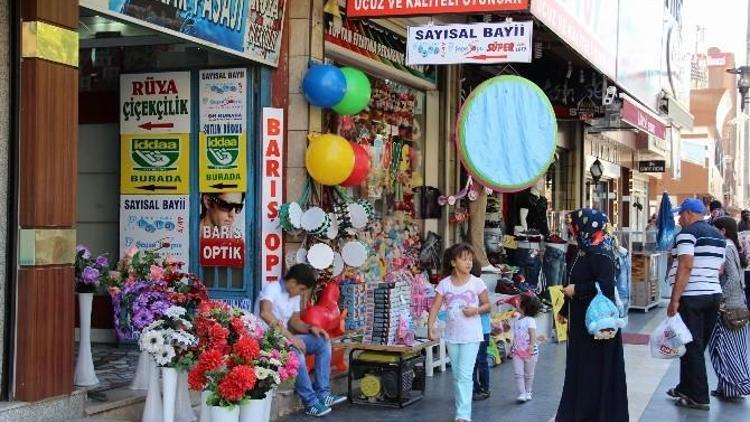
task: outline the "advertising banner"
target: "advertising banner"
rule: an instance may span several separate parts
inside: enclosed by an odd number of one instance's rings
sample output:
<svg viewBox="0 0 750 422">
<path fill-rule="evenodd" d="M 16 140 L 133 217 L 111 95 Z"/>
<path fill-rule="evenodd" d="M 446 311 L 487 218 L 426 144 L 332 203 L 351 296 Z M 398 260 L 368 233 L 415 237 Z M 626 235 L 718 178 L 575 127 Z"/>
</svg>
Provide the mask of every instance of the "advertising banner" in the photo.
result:
<svg viewBox="0 0 750 422">
<path fill-rule="evenodd" d="M 531 62 L 533 21 L 521 22 L 482 23 L 433 26 L 409 27 L 407 41 L 407 64 L 439 64 L 480 63 Z"/>
<path fill-rule="evenodd" d="M 616 77 L 617 53 L 618 1 L 588 0 L 533 0 L 530 6 L 531 13 L 554 32 L 580 54 L 606 75 L 613 79 Z"/>
<path fill-rule="evenodd" d="M 245 193 L 239 192 L 227 192 L 223 193 L 201 193 L 200 223 L 199 227 L 200 237 L 199 249 L 200 253 L 200 265 L 208 267 L 243 267 L 245 262 Z"/>
<path fill-rule="evenodd" d="M 361 56 L 374 60 L 403 72 L 410 74 L 432 83 L 436 83 L 437 77 L 436 67 L 427 65 L 406 65 L 406 38 L 394 32 L 367 20 L 335 18 L 326 13 L 326 25 L 325 41 L 353 52 Z"/>
<path fill-rule="evenodd" d="M 282 229 L 278 218 L 279 208 L 283 200 L 283 176 L 284 114 L 283 109 L 273 108 L 263 108 L 262 120 L 263 168 L 261 211 L 262 253 L 261 251 L 262 268 L 261 273 L 263 286 L 270 282 L 279 281 L 282 275 L 283 237 Z"/>
<path fill-rule="evenodd" d="M 524 10 L 528 9 L 529 0 L 347 0 L 347 14 L 352 17 L 412 16 L 419 15 L 485 13 Z"/>
<path fill-rule="evenodd" d="M 123 134 L 121 138 L 121 194 L 187 194 L 189 190 L 189 134 Z"/>
<path fill-rule="evenodd" d="M 666 139 L 667 123 L 646 108 L 640 105 L 634 100 L 622 93 L 620 96 L 622 100 L 621 117 L 622 120 L 639 129 L 663 141 Z"/>
<path fill-rule="evenodd" d="M 272 66 L 277 66 L 279 57 L 286 0 L 80 0 L 81 6 L 109 15 L 121 20 L 134 23 L 177 37 Z"/>
<path fill-rule="evenodd" d="M 247 94 L 246 69 L 228 69 L 202 70 L 199 77 L 200 109 L 199 162 L 200 192 L 245 192 L 247 188 L 247 136 L 246 132 L 247 116 L 246 110 Z"/>
<path fill-rule="evenodd" d="M 124 74 L 120 78 L 120 126 L 121 134 L 168 133 L 190 133 L 190 112 L 191 108 L 190 81 L 190 72 L 165 72 L 163 73 Z"/>
<path fill-rule="evenodd" d="M 124 256 L 129 247 L 135 246 L 140 250 L 150 250 L 158 253 L 164 258 L 171 256 L 181 262 L 189 263 L 189 200 L 187 195 L 129 195 L 120 197 L 120 256 Z"/>
</svg>

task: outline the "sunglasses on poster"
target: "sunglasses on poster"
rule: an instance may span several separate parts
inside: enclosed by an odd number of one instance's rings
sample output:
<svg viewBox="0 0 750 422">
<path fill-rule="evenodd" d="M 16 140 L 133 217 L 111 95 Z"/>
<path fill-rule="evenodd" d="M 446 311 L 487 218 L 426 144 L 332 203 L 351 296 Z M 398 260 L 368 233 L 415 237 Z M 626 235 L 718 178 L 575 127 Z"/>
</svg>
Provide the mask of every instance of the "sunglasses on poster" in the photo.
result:
<svg viewBox="0 0 750 422">
<path fill-rule="evenodd" d="M 236 214 L 241 212 L 245 204 L 239 203 L 232 203 L 225 201 L 218 197 L 213 196 L 209 196 L 209 200 L 213 203 L 215 207 L 222 211 L 227 212 L 234 210 Z"/>
</svg>

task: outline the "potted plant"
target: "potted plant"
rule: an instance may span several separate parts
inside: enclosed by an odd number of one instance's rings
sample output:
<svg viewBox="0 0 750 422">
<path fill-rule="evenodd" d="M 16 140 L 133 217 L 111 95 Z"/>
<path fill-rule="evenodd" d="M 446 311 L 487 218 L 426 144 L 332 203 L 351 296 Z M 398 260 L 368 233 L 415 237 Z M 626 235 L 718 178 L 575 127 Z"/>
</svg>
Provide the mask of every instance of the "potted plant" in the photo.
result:
<svg viewBox="0 0 750 422">
<path fill-rule="evenodd" d="M 78 294 L 80 328 L 79 333 L 79 349 L 76 364 L 74 380 L 74 384 L 78 386 L 92 386 L 100 383 L 95 372 L 91 350 L 91 319 L 93 299 L 94 294 L 103 282 L 107 279 L 109 271 L 109 259 L 105 253 L 94 258 L 89 249 L 83 245 L 79 245 L 76 252 L 75 265 L 75 290 Z"/>
</svg>

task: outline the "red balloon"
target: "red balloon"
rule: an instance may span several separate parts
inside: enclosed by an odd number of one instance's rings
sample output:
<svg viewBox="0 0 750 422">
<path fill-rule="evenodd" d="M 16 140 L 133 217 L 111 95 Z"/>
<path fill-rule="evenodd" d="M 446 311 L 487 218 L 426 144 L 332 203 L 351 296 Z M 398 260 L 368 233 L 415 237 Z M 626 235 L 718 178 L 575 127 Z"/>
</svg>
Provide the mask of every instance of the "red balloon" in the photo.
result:
<svg viewBox="0 0 750 422">
<path fill-rule="evenodd" d="M 371 165 L 369 153 L 366 148 L 359 144 L 352 143 L 355 159 L 353 170 L 349 177 L 339 185 L 346 187 L 353 187 L 358 186 L 364 182 L 368 175 Z"/>
</svg>

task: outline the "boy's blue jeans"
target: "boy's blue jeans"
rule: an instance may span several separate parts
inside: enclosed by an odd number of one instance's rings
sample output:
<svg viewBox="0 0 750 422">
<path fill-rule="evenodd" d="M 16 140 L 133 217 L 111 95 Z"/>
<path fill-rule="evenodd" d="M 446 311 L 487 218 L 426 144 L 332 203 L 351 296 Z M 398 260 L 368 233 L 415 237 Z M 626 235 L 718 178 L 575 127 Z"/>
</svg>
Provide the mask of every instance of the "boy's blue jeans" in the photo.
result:
<svg viewBox="0 0 750 422">
<path fill-rule="evenodd" d="M 324 399 L 330 392 L 330 386 L 329 382 L 330 376 L 331 348 L 330 342 L 320 335 L 320 337 L 309 334 L 305 334 L 296 336 L 304 342 L 306 349 L 306 353 L 315 356 L 314 381 L 310 378 L 305 361 L 305 354 L 297 350 L 300 365 L 299 366 L 295 384 L 295 391 L 299 396 L 304 406 L 308 407 Z"/>
<path fill-rule="evenodd" d="M 480 344 L 474 368 L 473 379 L 474 384 L 473 389 L 474 393 L 485 392 L 490 392 L 489 377 L 489 364 L 487 352 L 490 338 L 490 334 L 484 334 L 484 341 Z"/>
</svg>

